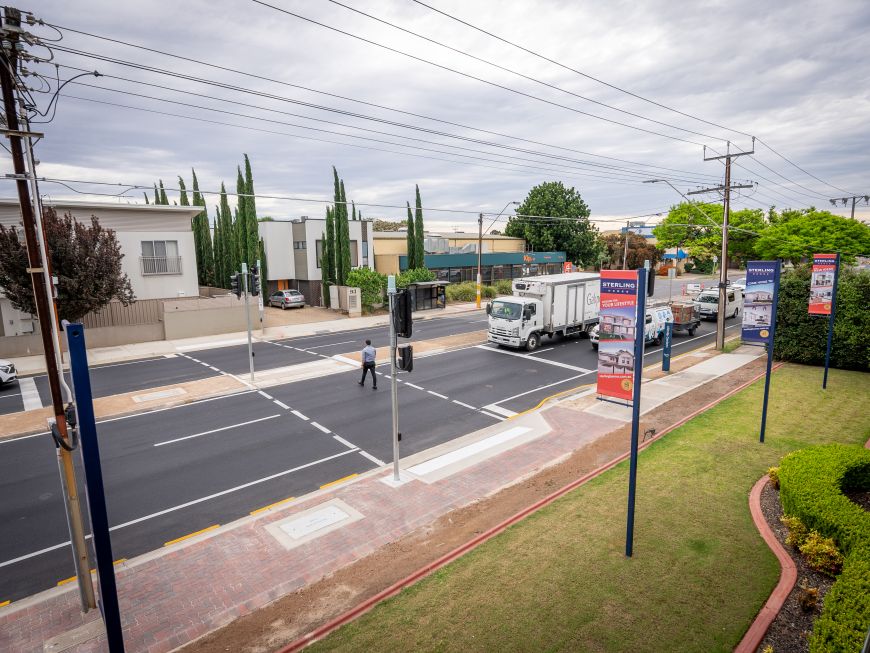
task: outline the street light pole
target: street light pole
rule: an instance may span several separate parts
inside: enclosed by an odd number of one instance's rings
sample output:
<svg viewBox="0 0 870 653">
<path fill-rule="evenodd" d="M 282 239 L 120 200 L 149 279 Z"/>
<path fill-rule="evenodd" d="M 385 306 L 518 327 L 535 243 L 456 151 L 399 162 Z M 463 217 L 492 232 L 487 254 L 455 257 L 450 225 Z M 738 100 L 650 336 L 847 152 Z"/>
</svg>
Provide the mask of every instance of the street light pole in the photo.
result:
<svg viewBox="0 0 870 653">
<path fill-rule="evenodd" d="M 480 213 L 478 218 L 479 234 L 478 240 L 476 289 L 476 308 L 480 309 L 481 305 L 482 279 L 481 260 L 482 262 L 482 246 L 483 224 L 483 213 Z"/>
<path fill-rule="evenodd" d="M 398 418 L 398 398 L 396 374 L 396 355 L 397 343 L 395 307 L 396 303 L 396 283 L 394 275 L 388 275 L 388 286 L 390 334 L 390 366 L 391 388 L 392 423 L 393 474 L 394 482 L 400 482 L 399 459 Z"/>
<path fill-rule="evenodd" d="M 254 369 L 254 362 L 252 346 L 252 335 L 250 315 L 249 304 L 249 292 L 248 269 L 246 261 L 241 263 L 242 270 L 243 285 L 245 300 L 244 305 L 246 318 L 248 342 L 248 352 L 250 376 L 250 383 L 253 389 L 255 384 Z"/>
</svg>

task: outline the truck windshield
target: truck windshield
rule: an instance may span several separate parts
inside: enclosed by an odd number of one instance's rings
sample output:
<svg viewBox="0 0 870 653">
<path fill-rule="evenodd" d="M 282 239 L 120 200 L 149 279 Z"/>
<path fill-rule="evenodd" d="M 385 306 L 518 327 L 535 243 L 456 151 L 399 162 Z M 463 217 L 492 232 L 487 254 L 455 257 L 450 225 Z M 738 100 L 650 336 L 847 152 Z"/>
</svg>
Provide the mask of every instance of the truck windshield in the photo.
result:
<svg viewBox="0 0 870 653">
<path fill-rule="evenodd" d="M 509 320 L 515 320 L 520 318 L 522 313 L 522 309 L 520 304 L 501 301 L 494 301 L 492 304 L 491 316 Z"/>
<path fill-rule="evenodd" d="M 699 295 L 699 301 L 705 303 L 712 303 L 717 304 L 719 300 L 718 295 Z"/>
</svg>

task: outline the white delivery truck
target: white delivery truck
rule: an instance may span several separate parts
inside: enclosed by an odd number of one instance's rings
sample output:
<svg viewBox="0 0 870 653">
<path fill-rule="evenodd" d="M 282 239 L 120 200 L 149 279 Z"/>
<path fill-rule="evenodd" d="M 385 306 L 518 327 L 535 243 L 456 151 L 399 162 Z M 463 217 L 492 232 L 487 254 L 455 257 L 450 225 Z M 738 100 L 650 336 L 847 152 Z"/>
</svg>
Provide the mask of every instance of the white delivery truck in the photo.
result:
<svg viewBox="0 0 870 653">
<path fill-rule="evenodd" d="M 549 336 L 588 333 L 598 321 L 600 298 L 600 275 L 596 273 L 566 273 L 514 279 L 512 285 L 513 295 L 496 298 L 486 306 L 489 319 L 488 341 L 503 346 L 526 349 L 531 352 L 538 347 L 544 334 Z"/>
</svg>

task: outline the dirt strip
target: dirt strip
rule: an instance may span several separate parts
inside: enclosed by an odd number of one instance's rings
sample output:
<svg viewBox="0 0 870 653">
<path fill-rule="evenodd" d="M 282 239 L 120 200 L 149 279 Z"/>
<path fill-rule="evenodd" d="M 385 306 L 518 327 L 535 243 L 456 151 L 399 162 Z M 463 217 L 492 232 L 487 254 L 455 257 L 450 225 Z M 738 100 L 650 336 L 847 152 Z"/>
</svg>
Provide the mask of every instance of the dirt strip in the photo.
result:
<svg viewBox="0 0 870 653">
<path fill-rule="evenodd" d="M 256 653 L 275 650 L 343 613 L 453 549 L 563 486 L 627 451 L 629 446 L 630 424 L 626 425 L 577 450 L 566 460 L 474 504 L 455 511 L 321 580 L 303 589 L 281 598 L 268 606 L 242 618 L 180 649 L 185 653 L 223 653 L 228 650 Z M 674 399 L 643 416 L 641 428 L 661 431 L 723 396 L 735 387 L 750 380 L 764 370 L 764 360 L 757 360 Z M 562 403 L 544 413 L 554 428 L 575 428 L 569 425 L 579 417 L 576 409 Z M 698 362 L 688 355 L 684 364 Z"/>
</svg>

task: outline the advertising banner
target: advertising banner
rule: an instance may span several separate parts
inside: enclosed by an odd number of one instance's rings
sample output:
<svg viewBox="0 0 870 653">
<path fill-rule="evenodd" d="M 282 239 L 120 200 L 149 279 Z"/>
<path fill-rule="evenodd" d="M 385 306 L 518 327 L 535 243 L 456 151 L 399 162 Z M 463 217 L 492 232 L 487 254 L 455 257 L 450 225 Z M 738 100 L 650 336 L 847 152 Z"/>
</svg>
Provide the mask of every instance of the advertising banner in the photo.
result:
<svg viewBox="0 0 870 653">
<path fill-rule="evenodd" d="M 599 394 L 631 401 L 633 396 L 633 377 L 635 369 L 635 338 L 637 326 L 636 312 L 638 288 L 637 272 L 628 270 L 601 270 L 600 287 L 599 336 L 597 390 Z"/>
<path fill-rule="evenodd" d="M 746 281 L 741 338 L 744 343 L 750 343 L 769 344 L 771 339 L 776 290 L 775 285 L 778 261 L 753 261 L 747 263 L 746 274 Z"/>
<path fill-rule="evenodd" d="M 837 273 L 837 254 L 814 254 L 813 259 L 809 305 L 809 313 L 816 315 L 830 315 L 832 310 L 832 302 L 835 277 Z"/>
</svg>

